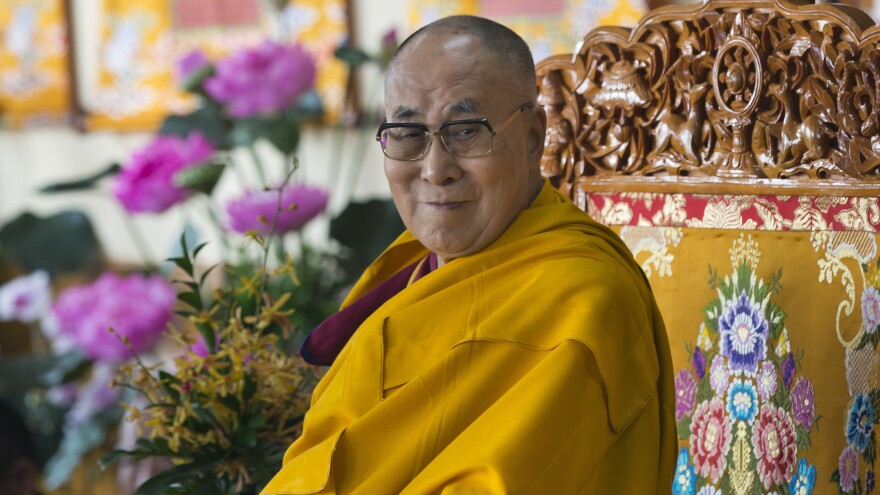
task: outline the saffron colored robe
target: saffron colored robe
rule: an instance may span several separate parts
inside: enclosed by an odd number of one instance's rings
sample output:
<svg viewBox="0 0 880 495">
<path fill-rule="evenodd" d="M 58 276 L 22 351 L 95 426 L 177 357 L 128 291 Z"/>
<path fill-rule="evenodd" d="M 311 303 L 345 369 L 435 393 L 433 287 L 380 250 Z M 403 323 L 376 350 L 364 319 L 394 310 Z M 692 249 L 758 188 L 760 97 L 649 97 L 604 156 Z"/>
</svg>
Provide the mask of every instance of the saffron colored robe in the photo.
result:
<svg viewBox="0 0 880 495">
<path fill-rule="evenodd" d="M 665 330 L 644 275 L 616 234 L 596 223 L 546 182 L 540 194 L 497 241 L 478 253 L 450 261 L 390 298 L 358 328 L 315 390 L 301 437 L 287 450 L 281 470 L 265 488 L 262 495 L 313 493 L 368 494 L 631 494 L 670 493 L 677 452 L 674 416 L 673 373 Z M 401 269 L 428 255 L 427 250 L 406 231 L 367 270 L 343 305 L 350 303 Z"/>
</svg>

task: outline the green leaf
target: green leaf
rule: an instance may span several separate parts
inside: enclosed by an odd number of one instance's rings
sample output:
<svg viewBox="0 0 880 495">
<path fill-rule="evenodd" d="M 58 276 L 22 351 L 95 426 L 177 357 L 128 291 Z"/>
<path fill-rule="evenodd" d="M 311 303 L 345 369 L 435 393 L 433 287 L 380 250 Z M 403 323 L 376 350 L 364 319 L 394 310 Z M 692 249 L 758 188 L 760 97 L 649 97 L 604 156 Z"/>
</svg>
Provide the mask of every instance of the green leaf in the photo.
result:
<svg viewBox="0 0 880 495">
<path fill-rule="evenodd" d="M 372 57 L 362 50 L 351 46 L 339 46 L 334 52 L 334 56 L 346 63 L 349 67 L 354 68 L 369 62 L 374 61 Z"/>
<path fill-rule="evenodd" d="M 198 131 L 213 143 L 215 147 L 221 150 L 231 150 L 231 141 L 227 130 L 228 122 L 217 107 L 212 104 L 205 104 L 194 112 L 184 115 L 169 115 L 163 122 L 158 132 L 165 135 L 176 135 L 184 138 L 194 131 Z"/>
<path fill-rule="evenodd" d="M 199 294 L 194 292 L 182 292 L 177 295 L 177 299 L 182 302 L 188 305 L 197 311 L 201 311 L 203 308 L 202 300 Z"/>
<path fill-rule="evenodd" d="M 117 449 L 109 452 L 102 456 L 99 460 L 99 465 L 102 470 L 105 470 L 111 465 L 123 457 L 129 456 L 133 456 L 133 451 L 121 450 L 122 449 Z"/>
<path fill-rule="evenodd" d="M 194 462 L 177 465 L 152 477 L 137 488 L 135 495 L 163 495 L 167 493 L 169 488 L 190 478 L 199 477 L 219 462 L 216 460 L 208 461 Z"/>
<path fill-rule="evenodd" d="M 196 326 L 197 330 L 202 337 L 205 343 L 207 351 L 212 354 L 216 352 L 216 335 L 213 328 L 208 325 L 204 324 L 197 324 Z"/>
<path fill-rule="evenodd" d="M 119 163 L 113 163 L 98 172 L 79 179 L 48 184 L 39 189 L 39 193 L 45 194 L 67 192 L 89 190 L 94 188 L 101 179 L 108 177 L 117 175 L 121 169 Z"/>
<path fill-rule="evenodd" d="M 199 284 L 200 286 L 204 286 L 205 282 L 206 279 L 213 270 L 219 266 L 223 266 L 223 262 L 218 263 L 211 266 L 203 272 L 199 279 Z"/>
<path fill-rule="evenodd" d="M 180 268 L 186 273 L 191 276 L 193 275 L 193 267 L 191 262 L 188 257 L 180 257 L 170 258 L 166 260 L 172 262 Z"/>
<path fill-rule="evenodd" d="M 405 227 L 391 199 L 380 200 L 376 199 L 363 202 L 352 202 L 336 217 L 330 221 L 330 236 L 346 247 L 345 254 L 339 260 L 342 267 L 351 281 L 362 273 L 365 268 L 398 236 L 404 231 Z"/>
<path fill-rule="evenodd" d="M 97 236 L 87 215 L 77 210 L 68 210 L 48 217 L 40 217 L 28 212 L 23 213 L 0 228 L 0 258 L 20 268 L 24 272 L 30 272 L 40 269 L 45 270 L 53 278 L 61 273 L 93 270 L 101 265 L 103 255 Z M 57 248 L 64 245 L 64 249 Z"/>
<path fill-rule="evenodd" d="M 206 163 L 182 169 L 175 174 L 172 181 L 178 186 L 194 191 L 210 195 L 219 181 L 225 169 L 225 165 L 221 163 Z"/>
</svg>

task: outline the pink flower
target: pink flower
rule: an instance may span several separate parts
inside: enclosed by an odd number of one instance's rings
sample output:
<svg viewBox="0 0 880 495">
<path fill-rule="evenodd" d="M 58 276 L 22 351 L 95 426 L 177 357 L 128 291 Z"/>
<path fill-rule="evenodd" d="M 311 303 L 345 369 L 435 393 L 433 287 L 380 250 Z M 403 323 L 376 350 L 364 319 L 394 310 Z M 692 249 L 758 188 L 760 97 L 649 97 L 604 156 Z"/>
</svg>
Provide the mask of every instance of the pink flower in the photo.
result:
<svg viewBox="0 0 880 495">
<path fill-rule="evenodd" d="M 329 196 L 326 191 L 320 188 L 301 185 L 292 185 L 282 188 L 279 201 L 279 189 L 250 191 L 241 197 L 228 202 L 226 207 L 229 218 L 229 229 L 241 233 L 253 230 L 265 236 L 271 231 L 276 234 L 281 234 L 299 229 L 309 221 L 325 210 Z M 272 231 L 273 222 L 276 226 Z"/>
<path fill-rule="evenodd" d="M 873 334 L 880 325 L 880 293 L 874 286 L 868 286 L 863 292 L 861 299 L 861 303 L 863 323 L 866 330 L 869 334 Z"/>
<path fill-rule="evenodd" d="M 776 407 L 771 404 L 765 404 L 760 411 L 759 416 L 752 433 L 752 441 L 757 459 L 757 467 L 759 475 L 765 489 L 769 489 L 771 485 L 786 483 L 791 479 L 797 456 L 796 435 L 793 422 L 785 410 Z"/>
<path fill-rule="evenodd" d="M 15 278 L 4 285 L 0 286 L 0 321 L 19 321 L 27 323 L 38 321 L 48 313 L 51 302 L 51 291 L 49 275 L 44 271 L 40 270 L 26 276 Z"/>
<path fill-rule="evenodd" d="M 234 117 L 248 117 L 260 114 L 270 114 L 289 107 L 307 90 L 313 85 L 316 70 L 314 61 L 300 45 L 289 46 L 267 41 L 256 47 L 240 51 L 216 63 L 216 74 L 205 81 L 204 87 L 210 96 L 225 104 L 230 115 Z"/>
<path fill-rule="evenodd" d="M 775 394 L 777 386 L 777 373 L 775 367 L 771 361 L 764 361 L 758 374 L 757 379 L 757 388 L 762 400 L 766 401 Z"/>
<path fill-rule="evenodd" d="M 711 478 L 713 483 L 716 483 L 725 469 L 732 436 L 730 419 L 726 416 L 724 404 L 718 397 L 698 405 L 690 428 L 691 434 L 691 444 L 695 468 L 701 476 Z"/>
<path fill-rule="evenodd" d="M 144 148 L 134 153 L 117 178 L 114 187 L 114 194 L 128 212 L 161 212 L 188 197 L 189 191 L 175 184 L 174 177 L 181 170 L 204 162 L 210 159 L 214 152 L 214 146 L 198 132 L 194 132 L 186 139 L 176 136 L 159 136 Z"/>
<path fill-rule="evenodd" d="M 840 487 L 844 492 L 848 493 L 852 491 L 858 479 L 859 457 L 853 445 L 848 445 L 842 452 L 839 459 Z"/>
<path fill-rule="evenodd" d="M 176 301 L 176 293 L 173 287 L 159 276 L 155 275 L 148 277 L 136 274 L 125 277 L 106 272 L 90 285 L 71 287 L 61 293 L 53 308 L 53 314 L 59 325 L 59 332 L 69 336 L 80 350 L 92 359 L 111 360 L 122 360 L 130 356 L 129 351 L 117 336 L 123 336 L 128 338 L 134 352 L 142 352 L 154 344 L 164 331 L 172 316 L 172 311 Z M 110 334 L 108 328 L 112 328 L 117 335 Z"/>
<path fill-rule="evenodd" d="M 179 60 L 175 67 L 175 81 L 178 86 L 185 86 L 193 76 L 211 66 L 211 62 L 201 50 L 195 49 L 190 52 Z"/>
<path fill-rule="evenodd" d="M 811 429 L 815 415 L 814 387 L 810 380 L 804 377 L 798 377 L 790 393 L 791 405 L 791 412 L 796 421 L 806 428 Z"/>
</svg>

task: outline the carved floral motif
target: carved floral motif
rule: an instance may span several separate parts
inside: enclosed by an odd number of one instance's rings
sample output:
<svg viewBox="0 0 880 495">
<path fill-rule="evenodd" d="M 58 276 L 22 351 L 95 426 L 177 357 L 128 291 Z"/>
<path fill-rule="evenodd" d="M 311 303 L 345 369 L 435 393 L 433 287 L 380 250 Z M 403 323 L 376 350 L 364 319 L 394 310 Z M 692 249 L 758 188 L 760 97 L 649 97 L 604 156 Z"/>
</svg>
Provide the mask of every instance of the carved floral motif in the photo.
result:
<svg viewBox="0 0 880 495">
<path fill-rule="evenodd" d="M 583 177 L 628 175 L 723 176 L 802 180 L 829 179 L 848 181 L 880 180 L 880 29 L 862 30 L 872 23 L 857 10 L 831 5 L 796 5 L 783 0 L 723 2 L 709 0 L 700 4 L 659 9 L 647 15 L 635 29 L 599 28 L 586 35 L 577 54 L 552 57 L 538 64 L 540 100 L 549 114 L 548 144 L 543 163 L 544 173 L 569 193 Z"/>
</svg>

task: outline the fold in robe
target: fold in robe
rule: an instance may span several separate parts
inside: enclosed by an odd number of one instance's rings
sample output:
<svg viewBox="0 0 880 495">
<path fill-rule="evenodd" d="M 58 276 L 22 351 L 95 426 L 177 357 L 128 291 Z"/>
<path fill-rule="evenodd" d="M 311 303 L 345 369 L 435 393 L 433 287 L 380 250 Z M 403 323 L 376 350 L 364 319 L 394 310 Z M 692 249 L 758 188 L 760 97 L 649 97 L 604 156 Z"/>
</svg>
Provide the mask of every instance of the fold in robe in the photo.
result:
<svg viewBox="0 0 880 495">
<path fill-rule="evenodd" d="M 669 493 L 677 454 L 674 417 L 673 374 L 665 329 L 644 275 L 616 234 L 596 223 L 546 182 L 542 190 L 499 239 L 478 253 L 450 261 L 389 299 L 360 325 L 315 390 L 301 437 L 287 450 L 281 470 L 265 488 L 263 495 L 311 493 L 378 494 L 516 494 Z M 404 232 L 368 269 L 353 289 L 343 307 L 429 253 L 409 232 Z"/>
</svg>

